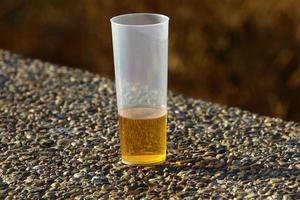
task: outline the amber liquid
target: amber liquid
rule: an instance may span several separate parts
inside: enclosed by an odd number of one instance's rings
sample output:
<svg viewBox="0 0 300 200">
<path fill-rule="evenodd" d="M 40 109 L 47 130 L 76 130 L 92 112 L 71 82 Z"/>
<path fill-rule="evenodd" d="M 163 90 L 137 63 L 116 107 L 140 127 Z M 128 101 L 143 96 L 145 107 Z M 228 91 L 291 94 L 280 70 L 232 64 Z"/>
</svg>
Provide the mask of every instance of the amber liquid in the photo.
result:
<svg viewBox="0 0 300 200">
<path fill-rule="evenodd" d="M 165 161 L 166 157 L 166 140 L 167 112 L 165 108 L 157 108 L 137 107 L 129 108 L 119 111 L 119 126 L 121 149 L 121 156 L 122 162 L 127 164 L 136 165 L 157 164 Z"/>
</svg>

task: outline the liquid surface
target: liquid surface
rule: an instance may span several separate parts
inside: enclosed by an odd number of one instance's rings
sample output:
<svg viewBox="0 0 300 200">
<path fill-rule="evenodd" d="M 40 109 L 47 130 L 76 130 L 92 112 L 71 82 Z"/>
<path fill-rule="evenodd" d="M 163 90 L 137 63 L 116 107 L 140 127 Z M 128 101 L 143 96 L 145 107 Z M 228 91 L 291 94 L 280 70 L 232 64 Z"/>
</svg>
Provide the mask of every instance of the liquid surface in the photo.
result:
<svg viewBox="0 0 300 200">
<path fill-rule="evenodd" d="M 146 108 L 137 107 L 133 108 L 129 108 L 119 111 L 119 127 L 121 147 L 121 157 L 123 162 L 127 164 L 131 164 L 135 165 L 142 164 L 156 164 L 165 161 L 166 157 L 166 140 L 167 112 L 165 108 Z"/>
</svg>

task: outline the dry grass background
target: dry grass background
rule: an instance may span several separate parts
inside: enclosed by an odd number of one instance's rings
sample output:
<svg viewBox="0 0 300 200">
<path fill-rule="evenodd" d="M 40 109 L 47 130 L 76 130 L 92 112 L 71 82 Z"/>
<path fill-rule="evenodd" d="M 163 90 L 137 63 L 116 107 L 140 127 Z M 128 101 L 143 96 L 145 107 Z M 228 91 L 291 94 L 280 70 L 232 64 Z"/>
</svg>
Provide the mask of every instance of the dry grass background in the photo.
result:
<svg viewBox="0 0 300 200">
<path fill-rule="evenodd" d="M 162 13 L 170 16 L 169 67 L 169 88 L 186 95 L 246 109 L 263 114 L 279 117 L 290 120 L 300 121 L 300 2 L 295 0 L 273 0 L 263 1 L 259 0 L 243 1 L 234 0 L 212 1 L 190 1 L 168 0 L 164 1 L 130 0 L 117 1 L 113 0 L 64 0 L 0 0 L 0 47 L 28 56 L 35 57 L 70 66 L 82 68 L 113 78 L 113 66 L 110 24 L 109 19 L 113 16 L 120 14 L 136 12 L 153 12 Z"/>
</svg>

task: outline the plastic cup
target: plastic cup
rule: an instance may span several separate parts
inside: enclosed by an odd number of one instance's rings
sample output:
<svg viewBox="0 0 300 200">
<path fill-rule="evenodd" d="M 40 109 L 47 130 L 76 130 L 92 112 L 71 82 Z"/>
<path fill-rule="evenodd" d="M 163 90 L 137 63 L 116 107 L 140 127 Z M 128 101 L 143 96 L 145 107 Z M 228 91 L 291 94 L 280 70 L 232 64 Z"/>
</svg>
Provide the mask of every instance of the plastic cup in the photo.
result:
<svg viewBox="0 0 300 200">
<path fill-rule="evenodd" d="M 119 127 L 121 154 L 121 158 L 123 163 L 134 165 L 143 165 L 160 163 L 165 161 L 166 157 L 166 145 L 167 113 L 167 76 L 168 54 L 168 31 L 169 17 L 159 14 L 139 13 L 116 16 L 111 19 L 113 46 L 115 74 L 119 123 Z"/>
</svg>

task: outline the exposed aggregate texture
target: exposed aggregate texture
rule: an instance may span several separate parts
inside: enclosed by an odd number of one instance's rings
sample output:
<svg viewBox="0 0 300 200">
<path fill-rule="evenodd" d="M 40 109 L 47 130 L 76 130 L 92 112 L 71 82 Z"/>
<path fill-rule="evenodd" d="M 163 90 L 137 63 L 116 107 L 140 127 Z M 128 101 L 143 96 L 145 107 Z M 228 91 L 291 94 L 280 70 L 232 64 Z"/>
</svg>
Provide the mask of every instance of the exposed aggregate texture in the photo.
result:
<svg viewBox="0 0 300 200">
<path fill-rule="evenodd" d="M 213 199 L 300 199 L 300 124 L 262 116 L 235 108 L 228 107 L 184 97 L 170 92 L 168 99 L 168 148 L 167 163 L 150 167 L 124 165 L 120 161 L 116 103 L 114 83 L 107 79 L 88 72 L 55 65 L 35 59 L 27 59 L 0 49 L 0 199 L 125 199 Z"/>
</svg>

